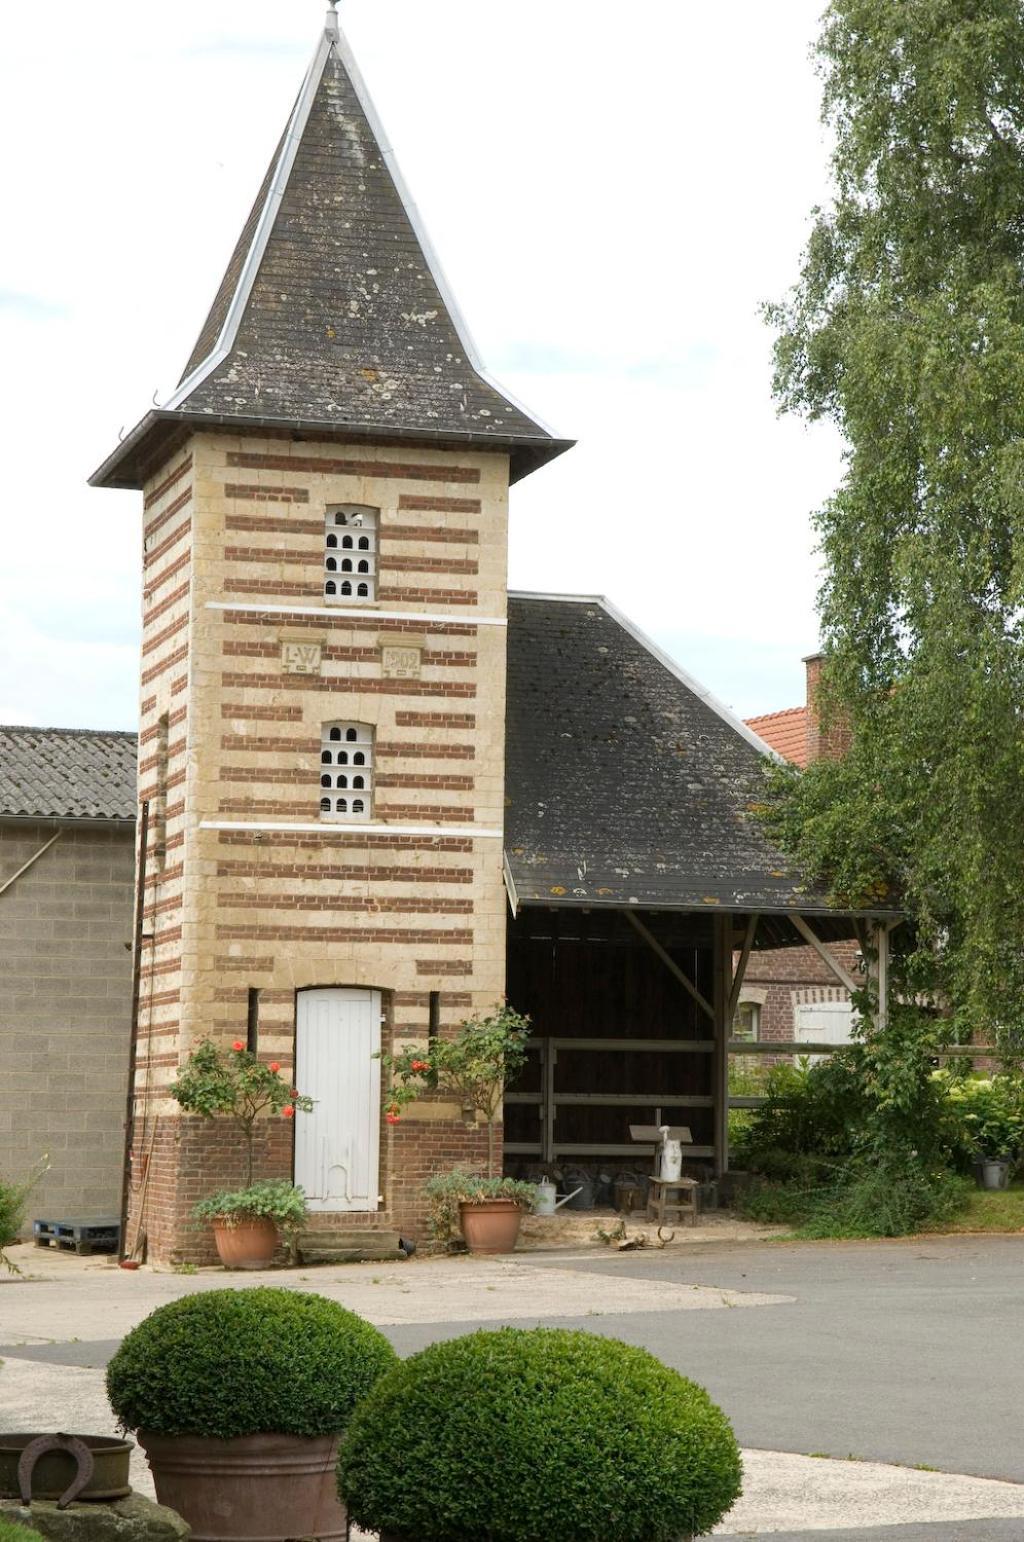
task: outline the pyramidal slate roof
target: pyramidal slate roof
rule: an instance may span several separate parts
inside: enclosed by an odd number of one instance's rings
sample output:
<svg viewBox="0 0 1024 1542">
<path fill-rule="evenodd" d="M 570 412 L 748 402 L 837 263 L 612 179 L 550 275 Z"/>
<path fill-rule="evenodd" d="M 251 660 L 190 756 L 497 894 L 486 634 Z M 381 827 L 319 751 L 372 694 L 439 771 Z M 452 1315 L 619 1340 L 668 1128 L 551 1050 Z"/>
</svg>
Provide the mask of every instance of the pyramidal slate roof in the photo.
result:
<svg viewBox="0 0 1024 1542">
<path fill-rule="evenodd" d="M 0 817 L 29 817 L 49 819 L 134 820 L 137 812 L 136 773 L 137 737 L 134 733 L 0 726 Z"/>
<path fill-rule="evenodd" d="M 602 597 L 512 594 L 509 603 L 505 848 L 507 879 L 514 904 L 600 906 L 836 915 L 825 896 L 809 887 L 767 839 L 753 807 L 764 798 L 763 766 L 772 749 L 663 653 Z"/>
<path fill-rule="evenodd" d="M 514 480 L 568 448 L 487 376 L 440 268 L 333 9 L 299 96 L 178 387 L 164 406 L 147 415 L 91 479 L 94 485 L 138 486 L 159 458 L 201 418 L 207 426 L 299 428 L 305 436 L 388 438 L 508 449 Z"/>
</svg>

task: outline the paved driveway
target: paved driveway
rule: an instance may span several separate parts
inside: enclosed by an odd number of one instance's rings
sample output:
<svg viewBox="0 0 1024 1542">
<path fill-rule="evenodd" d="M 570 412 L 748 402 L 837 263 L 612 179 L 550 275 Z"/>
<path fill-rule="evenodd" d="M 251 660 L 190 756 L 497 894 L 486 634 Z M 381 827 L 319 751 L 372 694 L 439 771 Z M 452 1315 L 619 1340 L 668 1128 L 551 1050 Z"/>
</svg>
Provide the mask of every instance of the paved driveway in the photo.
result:
<svg viewBox="0 0 1024 1542">
<path fill-rule="evenodd" d="M 323 1291 L 380 1323 L 402 1353 L 492 1322 L 578 1326 L 643 1345 L 707 1386 L 731 1417 L 748 1456 L 748 1497 L 736 1535 L 773 1535 L 777 1542 L 818 1542 L 842 1518 L 835 1537 L 854 1542 L 1024 1542 L 1024 1494 L 1003 1484 L 953 1483 L 913 1467 L 1024 1483 L 1020 1412 L 1024 1374 L 1024 1237 L 928 1239 L 887 1244 L 735 1244 L 638 1253 L 521 1254 L 509 1261 L 440 1260 L 279 1275 L 272 1282 Z M 8 1396 L 0 1400 L 0 1429 L 22 1414 L 60 1424 L 57 1404 L 79 1386 L 84 1414 L 102 1406 L 102 1368 L 122 1333 L 164 1299 L 228 1284 L 224 1275 L 126 1275 L 96 1262 L 87 1267 L 43 1255 L 47 1280 L 0 1287 L 0 1359 L 6 1357 Z"/>
</svg>

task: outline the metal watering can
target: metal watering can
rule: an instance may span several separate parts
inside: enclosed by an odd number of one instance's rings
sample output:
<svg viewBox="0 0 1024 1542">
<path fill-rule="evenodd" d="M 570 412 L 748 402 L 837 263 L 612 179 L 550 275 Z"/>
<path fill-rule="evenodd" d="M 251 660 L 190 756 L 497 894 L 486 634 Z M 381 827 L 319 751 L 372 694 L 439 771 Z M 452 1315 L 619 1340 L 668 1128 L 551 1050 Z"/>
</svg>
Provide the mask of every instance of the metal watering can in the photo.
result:
<svg viewBox="0 0 1024 1542">
<path fill-rule="evenodd" d="M 582 1190 L 578 1188 L 558 1199 L 556 1185 L 549 1180 L 543 1180 L 536 1184 L 536 1197 L 534 1205 L 534 1214 L 545 1216 L 552 1215 Z"/>
</svg>

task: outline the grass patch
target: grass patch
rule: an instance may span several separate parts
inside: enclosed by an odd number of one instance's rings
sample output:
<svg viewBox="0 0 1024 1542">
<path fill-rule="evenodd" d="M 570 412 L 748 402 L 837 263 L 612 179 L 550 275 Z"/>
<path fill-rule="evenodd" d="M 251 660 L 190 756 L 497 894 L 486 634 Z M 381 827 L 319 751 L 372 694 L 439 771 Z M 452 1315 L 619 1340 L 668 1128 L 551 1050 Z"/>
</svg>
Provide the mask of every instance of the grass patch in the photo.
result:
<svg viewBox="0 0 1024 1542">
<path fill-rule="evenodd" d="M 991 1191 L 979 1189 L 965 1179 L 965 1204 L 960 1213 L 936 1230 L 952 1233 L 986 1232 L 997 1233 L 1011 1233 L 1024 1231 L 1024 1181 L 1014 1182 L 1007 1190 Z"/>
</svg>

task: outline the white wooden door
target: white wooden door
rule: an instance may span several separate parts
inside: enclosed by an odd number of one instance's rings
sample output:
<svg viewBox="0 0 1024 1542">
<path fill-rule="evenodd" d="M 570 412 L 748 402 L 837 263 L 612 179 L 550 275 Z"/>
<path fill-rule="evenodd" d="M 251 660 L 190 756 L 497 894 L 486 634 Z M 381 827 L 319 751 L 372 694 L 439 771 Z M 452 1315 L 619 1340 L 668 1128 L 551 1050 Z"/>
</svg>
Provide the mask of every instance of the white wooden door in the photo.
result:
<svg viewBox="0 0 1024 1542">
<path fill-rule="evenodd" d="M 852 1003 L 848 1000 L 799 1004 L 794 1007 L 794 1037 L 796 1041 L 834 1044 L 839 1047 L 850 1043 L 854 1018 Z M 819 1055 L 803 1057 L 814 1064 L 828 1057 Z"/>
<path fill-rule="evenodd" d="M 378 1206 L 380 1125 L 380 1061 L 373 1056 L 380 1050 L 381 993 L 352 987 L 302 990 L 297 999 L 296 1048 L 296 1086 L 317 1101 L 311 1113 L 297 1115 L 295 1122 L 295 1182 L 304 1189 L 311 1212 L 375 1210 Z"/>
</svg>

